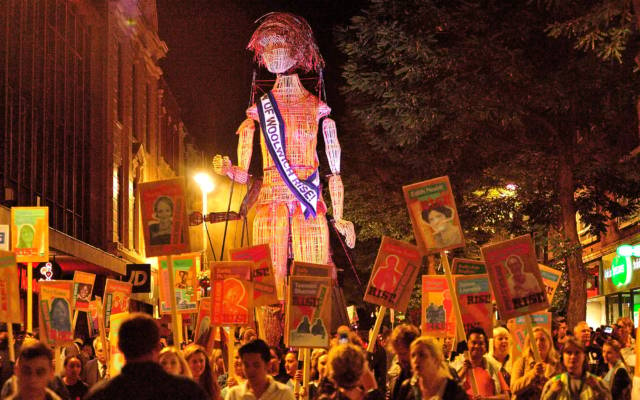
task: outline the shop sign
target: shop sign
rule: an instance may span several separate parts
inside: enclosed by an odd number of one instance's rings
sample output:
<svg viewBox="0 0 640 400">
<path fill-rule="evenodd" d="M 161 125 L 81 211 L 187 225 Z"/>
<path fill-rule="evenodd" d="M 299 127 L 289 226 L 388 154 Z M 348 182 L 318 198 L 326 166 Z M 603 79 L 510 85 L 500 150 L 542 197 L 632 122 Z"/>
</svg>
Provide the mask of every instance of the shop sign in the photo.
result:
<svg viewBox="0 0 640 400">
<path fill-rule="evenodd" d="M 630 246 L 632 245 L 624 245 L 617 248 L 616 253 L 611 254 L 603 257 L 603 284 L 605 294 L 615 293 L 621 291 L 628 290 L 640 286 L 640 273 L 635 273 L 635 271 L 640 270 L 640 245 Z"/>
</svg>

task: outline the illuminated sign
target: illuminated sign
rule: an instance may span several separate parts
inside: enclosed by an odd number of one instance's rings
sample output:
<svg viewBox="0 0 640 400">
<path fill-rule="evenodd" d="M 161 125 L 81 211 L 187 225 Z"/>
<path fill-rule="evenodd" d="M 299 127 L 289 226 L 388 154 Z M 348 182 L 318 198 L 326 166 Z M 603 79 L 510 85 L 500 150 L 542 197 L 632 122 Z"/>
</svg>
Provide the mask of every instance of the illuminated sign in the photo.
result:
<svg viewBox="0 0 640 400">
<path fill-rule="evenodd" d="M 629 256 L 625 257 L 621 256 L 618 256 L 613 259 L 611 266 L 611 280 L 614 285 L 619 286 L 626 285 L 630 283 L 632 274 L 631 261 Z"/>
</svg>

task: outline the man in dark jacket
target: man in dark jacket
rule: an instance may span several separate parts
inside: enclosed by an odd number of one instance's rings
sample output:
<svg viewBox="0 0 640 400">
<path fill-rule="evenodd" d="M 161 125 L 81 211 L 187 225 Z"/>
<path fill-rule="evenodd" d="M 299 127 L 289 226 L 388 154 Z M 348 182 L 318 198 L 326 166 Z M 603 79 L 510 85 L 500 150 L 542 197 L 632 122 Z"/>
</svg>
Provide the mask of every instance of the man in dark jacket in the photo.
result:
<svg viewBox="0 0 640 400">
<path fill-rule="evenodd" d="M 182 377 L 171 375 L 165 372 L 158 362 L 158 355 L 161 348 L 159 330 L 155 321 L 146 314 L 133 314 L 130 318 L 123 322 L 119 330 L 118 345 L 126 360 L 126 364 L 119 375 L 107 381 L 102 381 L 92 388 L 86 398 L 88 400 L 97 400 L 104 399 L 117 400 L 121 399 L 126 400 L 136 399 L 141 400 L 183 399 L 206 400 L 207 396 L 201 388 L 193 381 Z"/>
</svg>

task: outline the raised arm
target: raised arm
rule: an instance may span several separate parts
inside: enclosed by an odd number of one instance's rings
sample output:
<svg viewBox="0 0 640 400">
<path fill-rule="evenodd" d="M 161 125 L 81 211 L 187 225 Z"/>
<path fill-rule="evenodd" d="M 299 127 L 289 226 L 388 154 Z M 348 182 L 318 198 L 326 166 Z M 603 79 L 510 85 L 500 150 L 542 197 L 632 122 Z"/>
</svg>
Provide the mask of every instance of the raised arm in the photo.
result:
<svg viewBox="0 0 640 400">
<path fill-rule="evenodd" d="M 255 124 L 252 119 L 248 118 L 242 122 L 236 133 L 239 137 L 237 153 L 238 157 L 238 166 L 233 166 L 229 158 L 218 155 L 214 156 L 213 164 L 214 172 L 221 175 L 226 175 L 231 179 L 239 183 L 246 183 L 248 179 L 248 172 L 252 154 L 253 142 L 253 138 L 255 130 Z"/>
<path fill-rule="evenodd" d="M 345 237 L 346 244 L 352 249 L 355 245 L 355 230 L 352 222 L 343 219 L 344 187 L 340 175 L 340 165 L 341 149 L 338 141 L 335 121 L 329 118 L 325 118 L 322 128 L 325 144 L 325 148 L 330 168 L 332 173 L 329 177 L 329 189 L 336 229 Z"/>
</svg>

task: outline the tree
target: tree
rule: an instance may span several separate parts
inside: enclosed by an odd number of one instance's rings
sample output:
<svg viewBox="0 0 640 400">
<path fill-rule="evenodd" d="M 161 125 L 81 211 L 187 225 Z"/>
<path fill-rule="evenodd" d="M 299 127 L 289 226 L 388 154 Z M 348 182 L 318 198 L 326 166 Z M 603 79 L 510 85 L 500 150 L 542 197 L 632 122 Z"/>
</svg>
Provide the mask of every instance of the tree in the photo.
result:
<svg viewBox="0 0 640 400">
<path fill-rule="evenodd" d="M 544 8 L 529 2 L 466 1 L 372 0 L 368 8 L 337 32 L 339 46 L 346 56 L 343 73 L 346 83 L 343 89 L 351 116 L 364 126 L 357 137 L 376 151 L 376 166 L 383 168 L 399 185 L 448 174 L 458 194 L 458 206 L 468 233 L 476 233 L 478 246 L 487 240 L 491 230 L 505 229 L 509 232 L 561 230 L 564 240 L 560 243 L 570 282 L 568 313 L 571 324 L 584 319 L 586 299 L 585 277 L 576 225 L 577 211 L 596 234 L 605 231 L 607 220 L 635 211 L 640 190 L 637 158 L 620 159 L 635 146 L 637 139 L 631 128 L 637 124 L 632 110 L 639 83 L 627 63 L 603 63 L 594 56 L 574 49 L 570 39 L 549 38 L 544 29 L 576 11 L 569 7 Z M 509 183 L 517 184 L 515 195 L 499 199 L 489 195 L 492 189 Z M 617 201 L 622 197 L 632 200 L 626 206 Z M 358 191 L 349 186 L 349 194 Z"/>
</svg>

